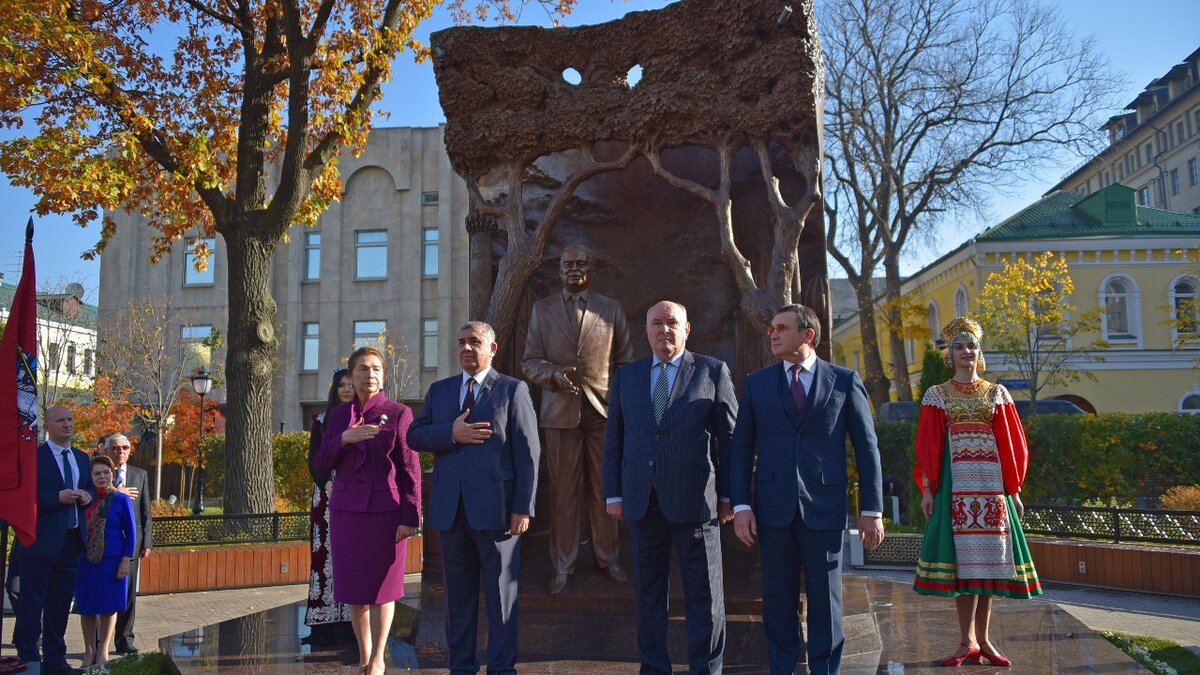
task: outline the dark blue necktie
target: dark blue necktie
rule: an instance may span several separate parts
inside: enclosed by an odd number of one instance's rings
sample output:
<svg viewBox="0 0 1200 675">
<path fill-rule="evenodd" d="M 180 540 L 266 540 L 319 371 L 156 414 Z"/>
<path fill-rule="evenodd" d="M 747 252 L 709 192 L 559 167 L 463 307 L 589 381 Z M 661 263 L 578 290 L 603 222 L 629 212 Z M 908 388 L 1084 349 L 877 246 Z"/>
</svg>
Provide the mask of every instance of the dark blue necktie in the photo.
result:
<svg viewBox="0 0 1200 675">
<path fill-rule="evenodd" d="M 792 375 L 790 385 L 792 396 L 796 407 L 799 412 L 804 412 L 806 405 L 806 393 L 800 379 L 800 375 L 803 370 L 800 365 L 792 365 L 790 369 Z"/>
<path fill-rule="evenodd" d="M 64 479 L 67 489 L 76 489 L 74 474 L 70 461 L 68 449 L 64 449 L 61 454 L 63 463 L 63 471 Z M 77 516 L 77 509 L 74 504 L 68 505 L 67 520 L 67 529 L 75 529 L 78 525 Z"/>
</svg>

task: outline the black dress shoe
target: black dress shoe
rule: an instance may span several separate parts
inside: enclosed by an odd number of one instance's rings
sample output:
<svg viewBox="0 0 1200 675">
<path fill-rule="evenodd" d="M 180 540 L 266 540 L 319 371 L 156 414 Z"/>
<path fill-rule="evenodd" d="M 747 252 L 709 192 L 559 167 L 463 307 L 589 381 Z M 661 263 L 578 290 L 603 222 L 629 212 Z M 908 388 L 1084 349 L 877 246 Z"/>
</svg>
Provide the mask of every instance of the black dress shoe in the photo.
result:
<svg viewBox="0 0 1200 675">
<path fill-rule="evenodd" d="M 115 651 L 118 654 L 128 655 L 129 654 L 137 654 L 141 652 L 136 646 L 131 643 L 127 643 L 125 644 L 117 645 Z"/>
</svg>

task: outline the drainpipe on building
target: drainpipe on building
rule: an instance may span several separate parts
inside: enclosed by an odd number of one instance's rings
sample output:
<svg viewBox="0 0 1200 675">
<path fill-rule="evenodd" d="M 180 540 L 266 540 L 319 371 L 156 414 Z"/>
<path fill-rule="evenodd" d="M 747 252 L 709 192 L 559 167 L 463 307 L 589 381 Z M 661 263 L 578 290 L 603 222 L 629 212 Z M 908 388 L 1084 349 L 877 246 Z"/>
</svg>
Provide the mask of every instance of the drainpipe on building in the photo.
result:
<svg viewBox="0 0 1200 675">
<path fill-rule="evenodd" d="M 1160 200 L 1163 210 L 1170 210 L 1169 199 L 1166 184 L 1166 170 L 1160 162 L 1161 158 L 1165 152 L 1163 148 L 1164 143 L 1158 142 L 1162 139 L 1166 139 L 1166 135 L 1163 130 L 1147 122 L 1146 125 L 1153 129 L 1156 133 L 1155 142 L 1158 147 L 1158 151 L 1155 155 L 1153 162 L 1154 166 L 1158 169 L 1158 181 L 1161 199 Z"/>
</svg>

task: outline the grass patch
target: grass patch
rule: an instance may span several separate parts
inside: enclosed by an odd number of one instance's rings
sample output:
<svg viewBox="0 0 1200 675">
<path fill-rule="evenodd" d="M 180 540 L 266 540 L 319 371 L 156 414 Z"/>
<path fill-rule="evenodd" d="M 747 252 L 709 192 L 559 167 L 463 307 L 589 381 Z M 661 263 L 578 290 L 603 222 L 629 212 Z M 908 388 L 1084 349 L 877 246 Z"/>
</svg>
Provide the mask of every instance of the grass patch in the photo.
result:
<svg viewBox="0 0 1200 675">
<path fill-rule="evenodd" d="M 1107 631 L 1100 631 L 1101 635 L 1111 643 L 1129 655 L 1152 672 L 1161 675 L 1200 675 L 1200 657 L 1171 641 L 1154 637 L 1131 635 Z"/>
</svg>

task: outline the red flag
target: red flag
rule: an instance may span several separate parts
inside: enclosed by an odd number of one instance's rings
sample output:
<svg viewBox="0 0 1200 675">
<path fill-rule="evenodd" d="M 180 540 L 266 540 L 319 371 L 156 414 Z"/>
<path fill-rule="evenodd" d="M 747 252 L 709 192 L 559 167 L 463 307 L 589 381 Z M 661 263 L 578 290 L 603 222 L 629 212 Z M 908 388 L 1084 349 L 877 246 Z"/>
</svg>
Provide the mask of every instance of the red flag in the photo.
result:
<svg viewBox="0 0 1200 675">
<path fill-rule="evenodd" d="M 22 544 L 27 547 L 32 544 L 36 536 L 37 444 L 38 428 L 36 379 L 37 329 L 36 280 L 32 245 L 33 222 L 31 217 L 27 225 L 23 267 L 0 345 L 0 464 L 16 470 L 0 472 L 0 517 L 12 526 Z"/>
</svg>

